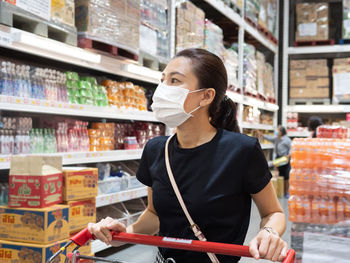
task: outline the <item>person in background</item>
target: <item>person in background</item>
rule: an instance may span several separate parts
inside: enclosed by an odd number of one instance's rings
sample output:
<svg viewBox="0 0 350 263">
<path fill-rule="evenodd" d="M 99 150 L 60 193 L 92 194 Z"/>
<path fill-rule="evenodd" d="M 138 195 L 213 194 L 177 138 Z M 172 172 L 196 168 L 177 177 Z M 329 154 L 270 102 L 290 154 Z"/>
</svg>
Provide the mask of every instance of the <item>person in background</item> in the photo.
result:
<svg viewBox="0 0 350 263">
<path fill-rule="evenodd" d="M 289 197 L 289 176 L 291 168 L 290 164 L 291 144 L 291 139 L 287 136 L 287 132 L 284 126 L 279 126 L 277 130 L 276 132 L 275 130 L 275 136 L 270 136 L 266 135 L 262 136 L 267 140 L 275 144 L 275 149 L 277 157 L 278 158 L 285 156 L 287 156 L 289 160 L 288 164 L 284 165 L 278 167 L 279 173 L 279 175 L 284 177 L 284 183 L 285 197 Z"/>
<path fill-rule="evenodd" d="M 323 122 L 321 118 L 317 116 L 311 116 L 308 121 L 308 127 L 309 131 L 313 132 L 312 133 L 312 136 L 310 137 L 315 138 L 317 137 L 317 127 L 321 126 L 322 124 L 323 126 Z"/>
</svg>

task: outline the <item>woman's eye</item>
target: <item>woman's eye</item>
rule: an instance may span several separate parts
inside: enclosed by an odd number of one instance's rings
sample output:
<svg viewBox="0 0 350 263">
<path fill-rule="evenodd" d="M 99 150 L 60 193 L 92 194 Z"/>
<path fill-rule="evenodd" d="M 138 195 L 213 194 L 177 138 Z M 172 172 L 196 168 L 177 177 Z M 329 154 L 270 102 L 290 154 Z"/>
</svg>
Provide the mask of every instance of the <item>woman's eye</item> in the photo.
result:
<svg viewBox="0 0 350 263">
<path fill-rule="evenodd" d="M 174 78 L 172 78 L 171 81 L 172 84 L 179 83 L 180 81 L 178 79 Z"/>
</svg>

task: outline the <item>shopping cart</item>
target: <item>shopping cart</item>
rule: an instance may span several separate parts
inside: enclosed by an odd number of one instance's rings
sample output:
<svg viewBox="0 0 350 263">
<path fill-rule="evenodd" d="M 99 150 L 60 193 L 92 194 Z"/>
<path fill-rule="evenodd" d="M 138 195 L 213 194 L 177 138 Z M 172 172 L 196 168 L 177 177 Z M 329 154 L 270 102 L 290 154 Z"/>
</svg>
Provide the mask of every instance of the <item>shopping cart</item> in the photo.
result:
<svg viewBox="0 0 350 263">
<path fill-rule="evenodd" d="M 132 244 L 139 244 L 178 249 L 195 251 L 200 252 L 207 252 L 224 255 L 244 257 L 252 257 L 249 251 L 249 247 L 245 246 L 221 243 L 174 238 L 136 234 L 132 234 L 123 232 L 112 232 L 112 240 L 114 241 Z M 73 243 L 77 246 L 71 253 L 67 253 L 66 259 L 65 263 L 79 263 L 80 259 L 87 259 L 113 263 L 122 263 L 122 261 L 112 260 L 90 256 L 80 255 L 79 248 L 91 239 L 94 239 L 93 235 L 86 228 L 71 238 L 69 242 L 64 245 L 61 249 L 50 258 L 47 262 L 48 263 L 52 262 L 57 256 L 64 252 L 67 247 Z M 283 263 L 294 263 L 295 257 L 295 251 L 291 248 L 287 254 L 286 258 L 284 259 Z M 174 262 L 173 260 L 168 262 Z"/>
</svg>

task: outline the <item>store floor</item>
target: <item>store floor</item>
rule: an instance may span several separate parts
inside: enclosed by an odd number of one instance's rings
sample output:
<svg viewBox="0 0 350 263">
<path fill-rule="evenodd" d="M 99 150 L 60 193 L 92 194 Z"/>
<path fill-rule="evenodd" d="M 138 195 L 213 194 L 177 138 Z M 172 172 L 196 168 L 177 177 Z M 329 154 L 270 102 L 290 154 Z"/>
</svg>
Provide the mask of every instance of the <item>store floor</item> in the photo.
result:
<svg viewBox="0 0 350 263">
<path fill-rule="evenodd" d="M 153 263 L 154 259 L 157 249 L 153 247 L 140 245 L 134 245 L 121 248 L 114 248 L 95 254 L 99 256 L 128 263 Z M 260 219 L 259 213 L 255 205 L 252 205 L 252 214 L 250 224 L 247 235 L 245 245 L 252 239 L 259 229 Z M 291 224 L 288 220 L 287 224 L 287 228 L 285 233 L 282 238 L 289 243 L 287 244 L 290 245 L 290 232 Z M 288 212 L 288 203 L 287 199 L 280 199 L 280 202 L 287 215 Z M 252 259 L 244 258 L 239 262 L 244 263 L 257 262 Z M 258 262 L 271 262 L 269 261 L 261 260 Z"/>
</svg>

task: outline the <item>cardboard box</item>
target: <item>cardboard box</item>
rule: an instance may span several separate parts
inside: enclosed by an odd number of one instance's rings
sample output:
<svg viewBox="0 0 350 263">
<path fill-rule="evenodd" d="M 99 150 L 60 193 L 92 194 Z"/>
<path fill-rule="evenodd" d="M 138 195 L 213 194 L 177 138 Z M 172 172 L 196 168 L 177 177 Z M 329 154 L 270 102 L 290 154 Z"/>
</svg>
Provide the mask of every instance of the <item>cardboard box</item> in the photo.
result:
<svg viewBox="0 0 350 263">
<path fill-rule="evenodd" d="M 56 205 L 49 207 L 40 209 L 16 208 L 10 208 L 2 206 L 0 208 L 0 215 L 1 219 L 0 230 L 0 239 L 13 241 L 48 244 L 60 240 L 69 238 L 69 208 L 65 205 Z"/>
<path fill-rule="evenodd" d="M 76 232 L 86 227 L 87 227 L 88 223 L 92 222 L 96 222 L 96 199 L 95 198 L 91 199 L 74 201 L 69 201 L 65 203 L 69 206 L 69 229 L 71 233 Z"/>
<path fill-rule="evenodd" d="M 51 256 L 52 256 L 66 244 L 69 240 L 64 240 L 50 244 L 44 245 L 15 242 L 0 240 L 0 262 L 5 263 L 46 263 Z M 66 253 L 65 251 L 60 255 L 58 256 L 54 263 L 65 263 L 65 257 Z"/>
<path fill-rule="evenodd" d="M 314 66 L 308 66 L 306 69 L 306 76 L 309 77 L 328 77 L 329 75 L 329 71 L 328 67 Z"/>
<path fill-rule="evenodd" d="M 72 168 L 65 168 L 63 171 L 63 200 L 68 201 L 86 199 L 96 197 L 98 194 L 98 168 L 70 167 Z"/>
<path fill-rule="evenodd" d="M 91 240 L 89 240 L 85 245 L 80 247 L 79 250 L 80 254 L 85 255 L 90 255 L 92 254 L 91 247 Z M 67 253 L 69 253 L 73 251 L 76 246 L 75 244 L 71 244 L 67 249 Z M 77 232 L 70 235 L 70 237 L 72 237 L 80 231 L 77 231 Z"/>
<path fill-rule="evenodd" d="M 75 26 L 75 9 L 74 0 L 51 0 L 51 18 L 53 21 L 61 23 L 66 24 L 73 27 Z"/>
<path fill-rule="evenodd" d="M 9 206 L 12 207 L 42 208 L 57 204 L 62 202 L 62 157 L 44 156 L 13 156 L 11 159 L 11 164 L 9 180 Z"/>
<path fill-rule="evenodd" d="M 290 70 L 289 81 L 290 79 L 290 86 L 293 87 L 301 87 L 306 86 L 306 70 Z"/>
<path fill-rule="evenodd" d="M 290 67 L 291 71 L 293 69 L 306 69 L 307 61 L 308 60 L 291 60 L 290 63 Z"/>
<path fill-rule="evenodd" d="M 296 5 L 296 22 L 297 28 L 295 37 L 296 41 L 306 41 L 329 40 L 329 8 L 328 3 L 300 3 Z"/>
</svg>

